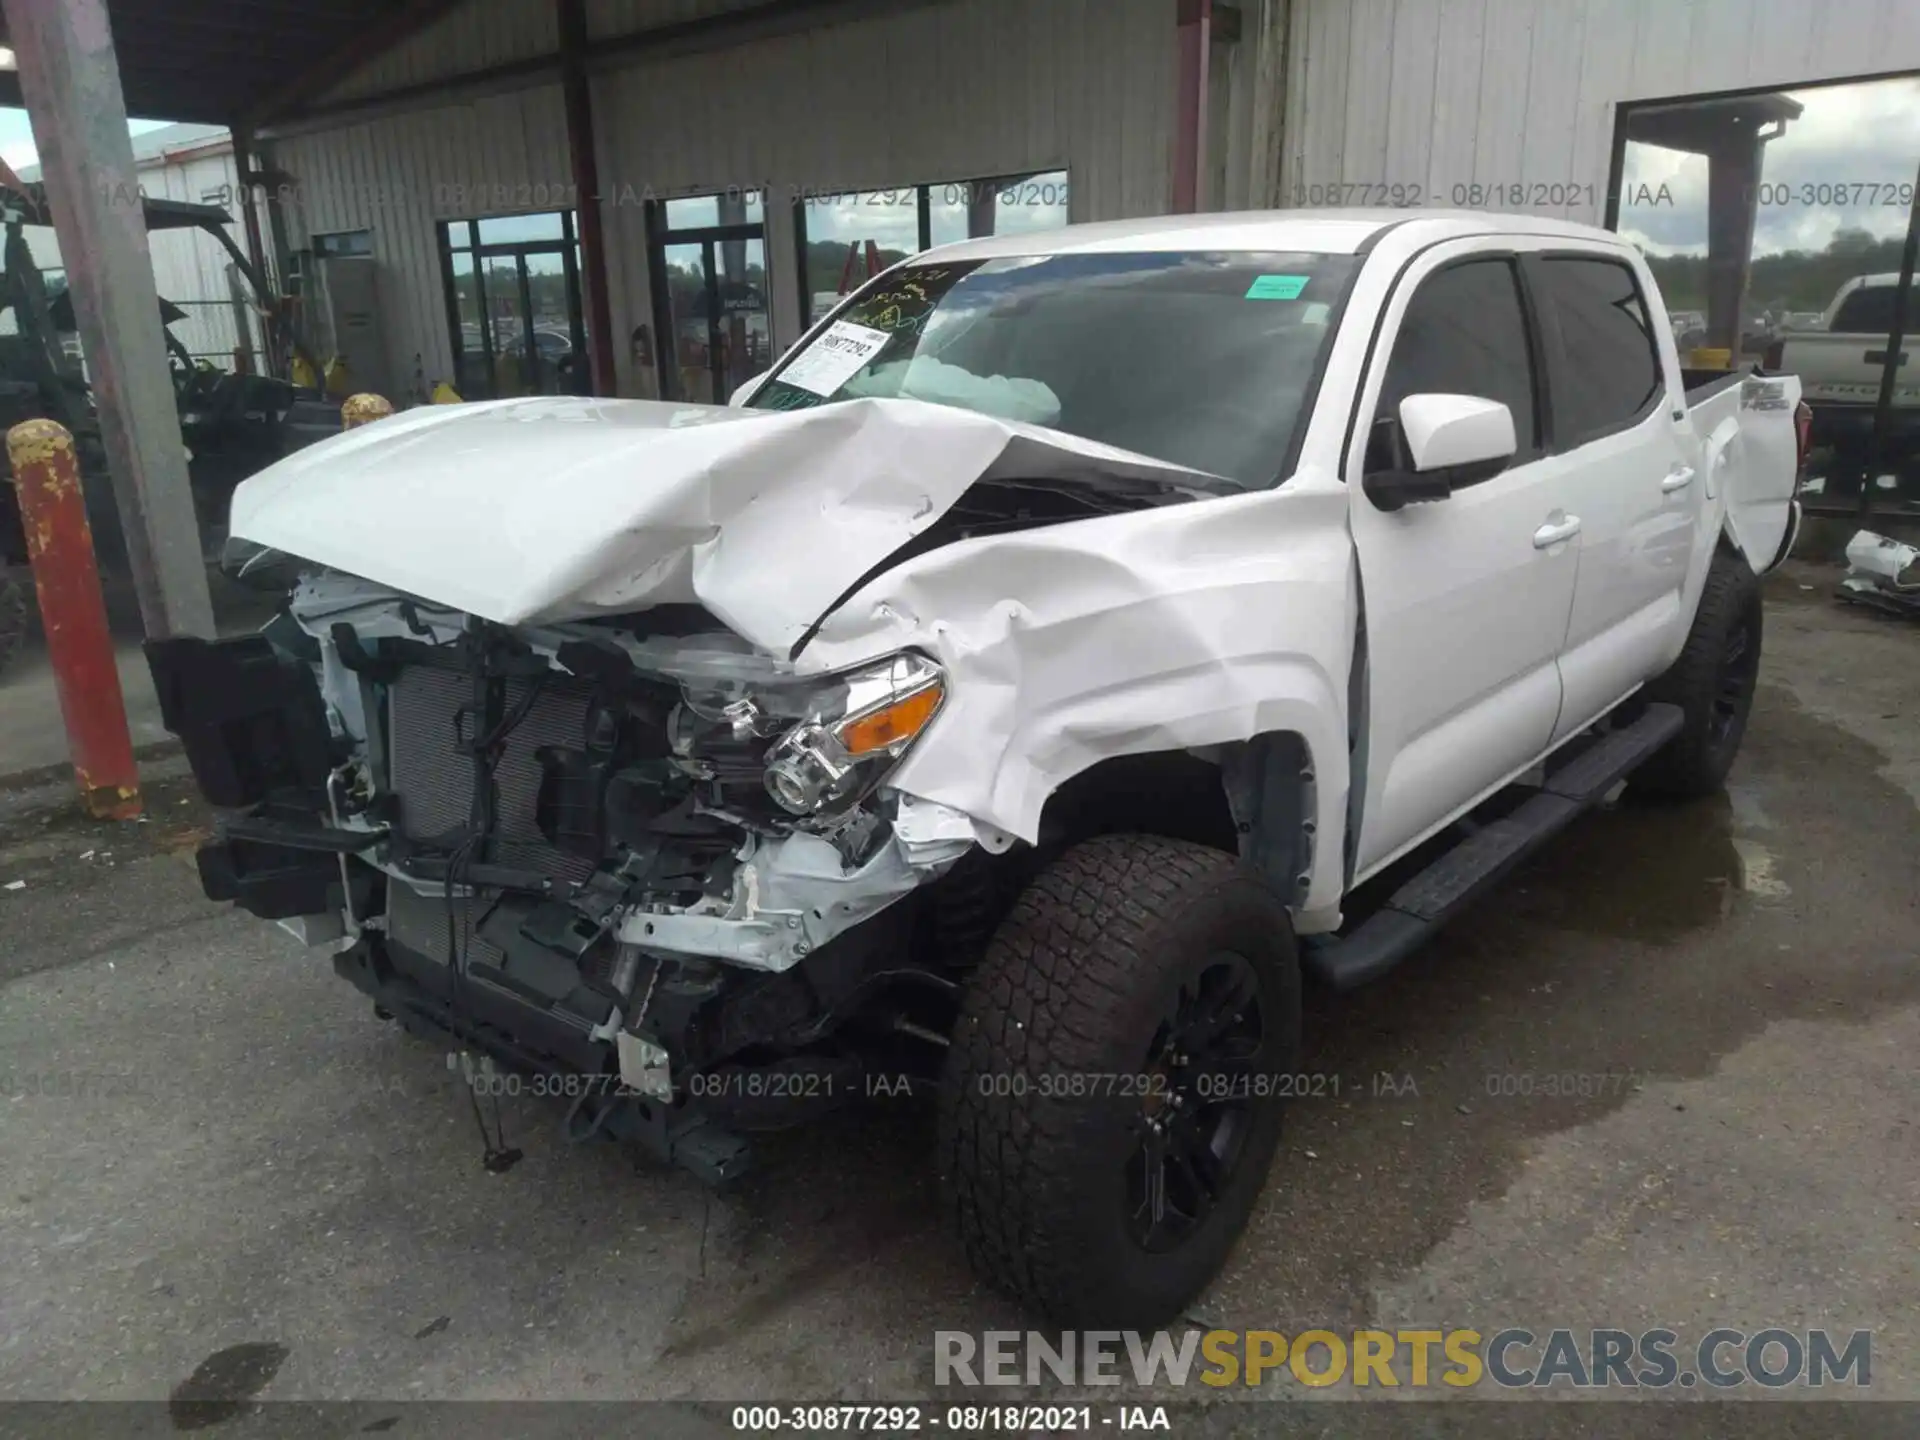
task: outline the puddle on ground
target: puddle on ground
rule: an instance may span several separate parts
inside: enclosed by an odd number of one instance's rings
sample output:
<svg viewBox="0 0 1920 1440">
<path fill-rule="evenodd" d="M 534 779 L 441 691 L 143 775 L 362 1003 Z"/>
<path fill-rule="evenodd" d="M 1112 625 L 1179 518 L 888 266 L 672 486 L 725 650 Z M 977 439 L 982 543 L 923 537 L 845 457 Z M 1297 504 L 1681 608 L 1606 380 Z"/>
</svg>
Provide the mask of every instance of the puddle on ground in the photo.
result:
<svg viewBox="0 0 1920 1440">
<path fill-rule="evenodd" d="M 271 1342 L 248 1342 L 214 1352 L 174 1389 L 169 1400 L 169 1415 L 175 1430 L 198 1430 L 222 1423 L 238 1415 L 252 1398 L 272 1380 L 289 1354 L 287 1347 Z"/>
<path fill-rule="evenodd" d="M 1753 833 L 1772 828 L 1759 794 L 1753 787 L 1736 787 L 1725 793 L 1683 805 L 1620 800 L 1584 815 L 1517 875 L 1506 891 L 1513 914 L 1528 921 L 1593 935 L 1666 944 L 1725 921 L 1742 895 L 1763 901 L 1783 899 L 1790 891 L 1778 876 L 1775 856 Z"/>
</svg>

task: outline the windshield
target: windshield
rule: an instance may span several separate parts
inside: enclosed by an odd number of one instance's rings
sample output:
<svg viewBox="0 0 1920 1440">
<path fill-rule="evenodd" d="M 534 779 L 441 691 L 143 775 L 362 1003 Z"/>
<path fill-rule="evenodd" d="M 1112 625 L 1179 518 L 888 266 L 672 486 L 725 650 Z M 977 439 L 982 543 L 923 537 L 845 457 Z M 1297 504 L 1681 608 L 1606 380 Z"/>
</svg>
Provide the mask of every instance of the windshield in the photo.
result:
<svg viewBox="0 0 1920 1440">
<path fill-rule="evenodd" d="M 1045 426 L 1260 488 L 1275 483 L 1305 414 L 1334 305 L 1358 260 L 1341 254 L 1243 253 L 1073 254 L 914 264 L 870 283 L 826 328 L 787 358 L 749 403 L 757 409 L 795 409 L 860 397 L 912 398 Z"/>
</svg>

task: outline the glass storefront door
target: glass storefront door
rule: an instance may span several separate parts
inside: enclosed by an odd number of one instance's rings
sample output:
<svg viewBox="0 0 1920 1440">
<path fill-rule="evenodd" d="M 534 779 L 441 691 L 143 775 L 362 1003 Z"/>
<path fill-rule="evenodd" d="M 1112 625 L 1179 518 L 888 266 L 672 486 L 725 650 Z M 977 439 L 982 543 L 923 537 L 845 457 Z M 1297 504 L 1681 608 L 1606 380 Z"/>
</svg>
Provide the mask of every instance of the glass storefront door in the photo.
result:
<svg viewBox="0 0 1920 1440">
<path fill-rule="evenodd" d="M 588 394 L 591 384 L 579 274 L 578 248 L 569 211 L 446 222 L 441 229 L 452 320 L 455 387 L 466 400 L 542 394 Z"/>
<path fill-rule="evenodd" d="M 649 216 L 655 317 L 660 349 L 659 361 L 666 399 L 723 404 L 735 388 L 770 366 L 772 358 L 765 233 L 758 195 L 743 197 L 704 197 L 655 203 Z"/>
</svg>

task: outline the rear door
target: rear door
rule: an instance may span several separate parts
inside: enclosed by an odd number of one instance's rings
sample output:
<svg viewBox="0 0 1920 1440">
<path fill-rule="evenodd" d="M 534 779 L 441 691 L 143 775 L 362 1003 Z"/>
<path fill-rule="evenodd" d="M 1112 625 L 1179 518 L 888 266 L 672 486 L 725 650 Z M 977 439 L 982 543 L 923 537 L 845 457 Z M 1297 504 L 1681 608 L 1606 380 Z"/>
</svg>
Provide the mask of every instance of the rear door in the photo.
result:
<svg viewBox="0 0 1920 1440">
<path fill-rule="evenodd" d="M 1411 264 L 1390 298 L 1374 346 L 1347 457 L 1352 528 L 1363 581 L 1369 681 L 1365 805 L 1355 857 L 1356 876 L 1378 868 L 1533 761 L 1546 745 L 1561 703 L 1556 659 L 1574 593 L 1577 542 L 1567 528 L 1560 463 L 1542 450 L 1537 350 L 1512 253 L 1469 240 L 1432 247 Z M 1512 410 L 1519 450 L 1505 471 L 1441 500 L 1383 512 L 1367 498 L 1362 484 L 1376 420 L 1392 416 L 1407 395 L 1436 392 L 1475 395 L 1505 403 Z"/>
<path fill-rule="evenodd" d="M 1539 305 L 1547 360 L 1551 448 L 1564 465 L 1568 511 L 1580 521 L 1577 579 L 1560 668 L 1565 694 L 1553 735 L 1556 741 L 1578 731 L 1640 683 L 1662 670 L 1685 637 L 1687 583 L 1707 507 L 1708 478 L 1684 401 L 1665 318 L 1627 250 L 1557 251 L 1530 253 L 1523 261 L 1530 291 Z"/>
</svg>

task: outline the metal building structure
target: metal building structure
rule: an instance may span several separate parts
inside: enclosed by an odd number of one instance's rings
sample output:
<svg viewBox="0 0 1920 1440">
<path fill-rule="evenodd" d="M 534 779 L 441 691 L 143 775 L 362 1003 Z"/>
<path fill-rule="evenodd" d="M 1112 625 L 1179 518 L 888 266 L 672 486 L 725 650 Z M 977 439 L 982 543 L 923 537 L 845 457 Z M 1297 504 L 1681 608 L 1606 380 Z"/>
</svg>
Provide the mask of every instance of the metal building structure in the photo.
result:
<svg viewBox="0 0 1920 1440">
<path fill-rule="evenodd" d="M 1004 181 L 1045 177 L 1065 198 L 1043 221 L 1121 218 L 1176 209 L 1325 203 L 1448 204 L 1531 210 L 1601 223 L 1611 220 L 1631 112 L 1643 137 L 1680 133 L 1644 111 L 1647 103 L 1920 70 L 1920 7 L 1887 0 L 1267 0 L 350 0 L 304 7 L 245 0 L 108 0 L 130 111 L 233 126 L 237 164 L 265 199 L 245 212 L 259 255 L 312 305 L 326 267 L 354 272 L 361 311 L 376 318 L 380 369 L 404 399 L 443 377 L 498 394 L 503 354 L 537 377 L 546 347 L 573 362 L 571 386 L 626 394 L 723 393 L 730 344 L 768 356 L 796 338 L 827 293 L 913 242 L 854 232 L 837 279 L 801 250 L 811 199 L 916 196 L 920 239 L 940 237 L 939 196 L 960 194 L 963 226 L 1011 223 L 965 203 Z M 1745 260 L 1724 252 L 1751 227 L 1751 168 L 1761 134 L 1688 139 L 1718 157 L 1714 326 L 1725 339 Z M 565 294 L 570 313 L 541 311 L 543 290 Z"/>
</svg>

